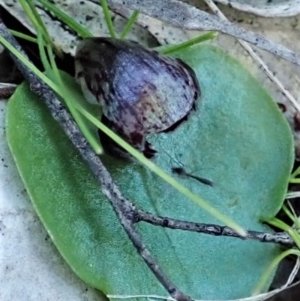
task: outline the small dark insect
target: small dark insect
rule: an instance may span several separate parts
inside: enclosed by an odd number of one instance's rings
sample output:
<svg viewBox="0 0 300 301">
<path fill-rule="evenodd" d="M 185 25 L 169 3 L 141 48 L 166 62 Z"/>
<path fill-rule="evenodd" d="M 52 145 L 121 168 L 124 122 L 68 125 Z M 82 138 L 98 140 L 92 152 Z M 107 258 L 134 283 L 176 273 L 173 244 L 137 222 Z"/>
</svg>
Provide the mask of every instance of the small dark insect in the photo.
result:
<svg viewBox="0 0 300 301">
<path fill-rule="evenodd" d="M 180 176 L 184 176 L 192 178 L 204 184 L 209 186 L 213 186 L 213 182 L 204 178 L 196 176 L 186 172 L 183 167 L 172 167 L 172 172 Z"/>
<path fill-rule="evenodd" d="M 195 109 L 196 101 L 200 95 L 200 88 L 195 74 L 191 67 L 179 59 L 164 56 L 156 52 L 145 48 L 134 42 L 108 38 L 86 38 L 78 45 L 75 57 L 76 78 L 80 85 L 87 100 L 101 105 L 106 124 L 130 144 L 142 152 L 148 157 L 152 157 L 156 152 L 146 140 L 147 134 L 165 131 L 185 119 L 192 109 Z"/>
</svg>

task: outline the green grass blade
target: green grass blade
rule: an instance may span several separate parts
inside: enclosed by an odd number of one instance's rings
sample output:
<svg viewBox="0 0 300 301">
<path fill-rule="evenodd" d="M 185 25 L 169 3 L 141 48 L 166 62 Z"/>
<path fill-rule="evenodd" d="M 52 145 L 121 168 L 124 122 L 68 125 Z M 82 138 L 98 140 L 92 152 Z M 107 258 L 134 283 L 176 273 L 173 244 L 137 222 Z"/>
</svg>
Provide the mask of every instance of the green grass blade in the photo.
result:
<svg viewBox="0 0 300 301">
<path fill-rule="evenodd" d="M 31 36 L 25 34 L 18 31 L 12 30 L 10 30 L 11 33 L 16 37 L 17 37 L 21 38 L 30 42 L 37 43 L 38 43 L 37 38 L 35 38 Z"/>
<path fill-rule="evenodd" d="M 294 216 L 290 210 L 285 206 L 287 205 L 283 205 L 283 207 L 282 208 L 285 213 L 290 219 L 294 224 L 295 225 L 299 228 L 300 228 L 300 223 L 296 216 Z"/>
<path fill-rule="evenodd" d="M 35 19 L 34 24 L 38 24 L 38 27 L 37 25 L 36 30 L 40 29 L 39 30 L 42 34 L 47 42 L 52 44 L 52 40 L 41 18 L 31 0 L 27 0 L 27 3 L 32 13 L 33 18 Z"/>
<path fill-rule="evenodd" d="M 218 34 L 217 32 L 209 32 L 209 33 L 202 35 L 184 42 L 176 45 L 164 46 L 156 48 L 158 51 L 164 54 L 170 54 L 177 51 L 190 47 L 205 41 L 215 38 Z"/>
<path fill-rule="evenodd" d="M 296 178 L 300 173 L 300 167 L 299 167 L 291 174 L 291 178 Z"/>
<path fill-rule="evenodd" d="M 43 22 L 39 14 L 38 13 L 36 8 L 31 0 L 27 0 L 26 3 L 28 5 L 24 5 L 27 14 L 29 13 L 28 17 L 30 17 L 30 19 L 34 26 L 35 26 L 36 32 L 41 32 L 43 36 L 47 43 L 49 43 L 51 46 L 60 57 L 62 57 L 63 54 L 61 50 L 56 47 L 53 43 L 52 39 L 49 34 L 46 27 Z M 20 1 L 23 2 L 23 0 Z"/>
<path fill-rule="evenodd" d="M 28 2 L 29 1 L 23 0 L 19 0 L 19 2 L 21 5 L 24 11 L 35 28 L 36 30 L 40 27 L 38 22 L 35 17 L 33 12 L 32 11 Z"/>
<path fill-rule="evenodd" d="M 45 42 L 42 33 L 38 32 L 37 33 L 37 37 L 39 52 L 42 63 L 44 68 L 47 75 L 48 77 L 50 73 L 51 75 L 51 67 L 48 60 L 45 50 Z"/>
<path fill-rule="evenodd" d="M 112 38 L 116 38 L 116 36 L 117 36 L 111 19 L 111 15 L 109 10 L 108 5 L 106 0 L 100 0 L 101 4 L 104 14 L 105 18 L 108 28 L 110 35 Z"/>
<path fill-rule="evenodd" d="M 53 4 L 46 0 L 36 0 L 39 2 L 50 11 L 58 18 L 62 21 L 73 30 L 80 36 L 83 38 L 90 37 L 92 37 L 92 35 L 90 31 L 89 31 L 84 27 L 62 11 Z"/>
<path fill-rule="evenodd" d="M 134 11 L 129 19 L 126 24 L 120 36 L 120 39 L 125 39 L 125 38 L 130 31 L 133 25 L 137 19 L 139 14 L 139 12 L 138 11 Z"/>
</svg>

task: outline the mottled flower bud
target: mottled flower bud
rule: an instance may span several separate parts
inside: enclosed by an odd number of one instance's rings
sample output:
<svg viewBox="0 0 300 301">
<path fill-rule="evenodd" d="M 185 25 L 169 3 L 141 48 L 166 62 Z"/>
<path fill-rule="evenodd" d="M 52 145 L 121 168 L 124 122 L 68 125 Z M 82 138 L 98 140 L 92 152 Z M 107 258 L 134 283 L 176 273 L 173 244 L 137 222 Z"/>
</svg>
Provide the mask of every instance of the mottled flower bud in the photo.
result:
<svg viewBox="0 0 300 301">
<path fill-rule="evenodd" d="M 185 63 L 179 59 L 164 56 L 156 52 L 145 48 L 134 42 L 108 38 L 89 38 L 82 41 L 77 48 L 75 59 L 76 77 L 82 88 L 85 97 L 90 101 L 101 105 L 103 113 L 111 128 L 133 146 L 149 157 L 153 154 L 145 139 L 146 134 L 160 132 L 166 130 L 187 116 L 190 111 L 195 107 L 195 102 L 200 94 L 200 88 L 194 71 Z"/>
</svg>

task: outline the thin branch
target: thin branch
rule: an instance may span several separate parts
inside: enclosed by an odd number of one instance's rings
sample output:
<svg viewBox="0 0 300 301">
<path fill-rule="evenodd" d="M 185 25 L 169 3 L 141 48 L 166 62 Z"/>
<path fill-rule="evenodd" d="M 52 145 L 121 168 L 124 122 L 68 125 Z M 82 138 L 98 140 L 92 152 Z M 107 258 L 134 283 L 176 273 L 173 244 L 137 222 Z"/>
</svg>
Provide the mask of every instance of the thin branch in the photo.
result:
<svg viewBox="0 0 300 301">
<path fill-rule="evenodd" d="M 179 290 L 169 279 L 160 268 L 150 253 L 147 249 L 140 236 L 133 227 L 132 219 L 132 214 L 135 209 L 134 205 L 128 200 L 122 196 L 121 192 L 117 186 L 113 181 L 109 173 L 99 158 L 94 152 L 80 132 L 76 124 L 54 93 L 37 77 L 29 70 L 17 59 L 12 54 L 12 58 L 24 77 L 29 83 L 32 91 L 44 100 L 54 119 L 61 125 L 68 137 L 79 152 L 90 168 L 95 177 L 99 182 L 102 192 L 109 201 L 126 233 L 141 257 L 159 281 L 173 298 L 179 301 L 191 301 L 192 299 Z M 0 35 L 23 54 L 27 57 L 17 42 L 0 19 Z"/>
<path fill-rule="evenodd" d="M 266 74 L 270 79 L 270 80 L 276 84 L 279 89 L 294 106 L 298 111 L 299 113 L 300 111 L 300 105 L 294 97 L 284 86 L 281 82 L 274 74 L 269 68 L 260 56 L 256 53 L 254 51 L 249 44 L 241 40 L 238 40 L 241 45 L 245 48 L 253 59 Z M 226 17 L 222 12 L 212 0 L 204 0 L 205 2 L 211 9 L 220 19 L 228 21 Z"/>
<path fill-rule="evenodd" d="M 293 51 L 260 35 L 250 31 L 248 31 L 230 22 L 222 20 L 190 5 L 177 0 L 107 0 L 112 9 L 118 9 L 123 6 L 143 13 L 144 14 L 168 23 L 174 26 L 189 30 L 197 30 L 218 31 L 248 42 L 275 55 L 279 56 L 295 64 L 300 65 L 300 56 Z M 99 0 L 90 0 L 96 4 Z"/>
<path fill-rule="evenodd" d="M 200 233 L 217 236 L 222 236 L 238 238 L 245 240 L 255 240 L 266 243 L 275 243 L 283 245 L 287 247 L 294 247 L 295 245 L 292 239 L 288 233 L 284 232 L 273 233 L 254 231 L 246 231 L 246 236 L 242 237 L 228 227 L 211 224 L 199 223 L 180 220 L 174 219 L 167 217 L 156 216 L 152 214 L 140 210 L 136 210 L 135 219 L 135 223 L 146 222 L 155 226 L 159 226 L 163 227 L 177 230 L 181 230 Z"/>
</svg>

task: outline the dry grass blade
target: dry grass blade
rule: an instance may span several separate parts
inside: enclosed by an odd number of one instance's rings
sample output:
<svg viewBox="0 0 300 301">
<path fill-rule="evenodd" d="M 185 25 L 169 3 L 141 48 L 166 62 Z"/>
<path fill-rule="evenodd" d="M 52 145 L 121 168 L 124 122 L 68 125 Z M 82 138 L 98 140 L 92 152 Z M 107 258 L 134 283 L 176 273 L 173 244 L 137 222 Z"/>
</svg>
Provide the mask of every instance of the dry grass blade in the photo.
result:
<svg viewBox="0 0 300 301">
<path fill-rule="evenodd" d="M 294 52 L 281 45 L 267 39 L 260 35 L 244 29 L 228 21 L 220 20 L 220 19 L 192 6 L 177 0 L 164 0 L 166 1 L 156 0 L 107 0 L 112 9 L 119 9 L 122 5 L 133 10 L 136 10 L 155 18 L 178 27 L 190 30 L 209 30 L 218 31 L 248 42 L 275 55 L 279 56 L 295 64 L 300 65 L 300 56 Z M 91 1 L 95 2 L 98 0 L 93 0 Z"/>
<path fill-rule="evenodd" d="M 249 44 L 241 40 L 239 40 L 239 42 L 248 52 L 253 59 L 263 70 L 270 79 L 270 80 L 276 84 L 279 89 L 294 106 L 297 110 L 298 111 L 300 112 L 300 105 L 294 97 L 284 86 L 281 82 L 274 74 L 258 54 L 255 53 Z M 227 19 L 225 16 L 212 0 L 205 0 L 206 3 L 211 9 L 219 18 L 227 21 Z"/>
<path fill-rule="evenodd" d="M 250 4 L 244 3 L 240 1 L 234 0 L 217 0 L 214 2 L 218 2 L 223 4 L 228 5 L 239 10 L 244 11 L 265 17 L 272 17 L 279 16 L 281 17 L 294 16 L 300 13 L 300 4 L 298 0 L 292 0 L 270 1 L 261 1 L 257 0 L 255 4 Z"/>
</svg>

